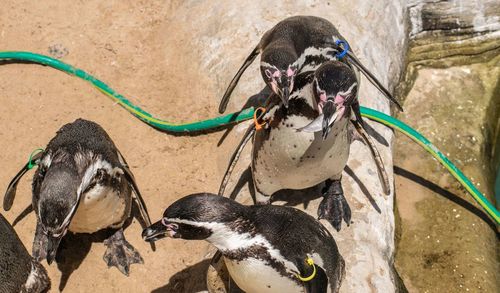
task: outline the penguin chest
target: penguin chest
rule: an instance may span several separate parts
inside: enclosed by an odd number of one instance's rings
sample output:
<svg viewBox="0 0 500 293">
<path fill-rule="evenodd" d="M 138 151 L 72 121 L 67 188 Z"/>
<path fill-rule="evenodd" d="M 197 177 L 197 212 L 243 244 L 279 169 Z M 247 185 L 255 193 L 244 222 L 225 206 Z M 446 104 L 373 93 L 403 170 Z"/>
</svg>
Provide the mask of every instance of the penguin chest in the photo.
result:
<svg viewBox="0 0 500 293">
<path fill-rule="evenodd" d="M 127 202 L 125 194 L 120 194 L 120 189 L 117 189 L 110 186 L 96 184 L 93 188 L 82 194 L 78 208 L 70 224 L 69 229 L 70 231 L 78 233 L 93 233 L 106 228 L 116 228 L 120 226 L 127 217 L 130 211 L 130 204 Z"/>
<path fill-rule="evenodd" d="M 270 130 L 263 130 L 255 136 L 252 164 L 255 183 L 259 190 L 269 195 L 281 189 L 301 189 L 310 187 L 320 183 L 330 178 L 340 177 L 348 158 L 350 146 L 350 139 L 348 133 L 348 119 L 344 118 L 336 121 L 325 141 L 321 136 L 321 132 L 314 133 L 300 132 L 295 130 L 313 121 L 305 116 L 289 116 Z"/>
<path fill-rule="evenodd" d="M 266 262 L 255 258 L 249 258 L 242 260 L 232 260 L 224 257 L 224 260 L 229 273 L 238 286 L 244 291 L 248 293 L 267 292 L 287 292 L 294 293 L 305 292 L 304 287 L 288 277 L 282 275 Z"/>
</svg>

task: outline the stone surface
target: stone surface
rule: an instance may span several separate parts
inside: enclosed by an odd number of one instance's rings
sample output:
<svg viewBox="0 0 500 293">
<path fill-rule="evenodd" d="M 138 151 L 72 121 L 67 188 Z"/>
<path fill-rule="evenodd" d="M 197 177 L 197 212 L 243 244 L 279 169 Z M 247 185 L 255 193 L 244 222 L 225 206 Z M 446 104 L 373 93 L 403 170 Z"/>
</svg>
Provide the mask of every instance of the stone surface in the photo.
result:
<svg viewBox="0 0 500 293">
<path fill-rule="evenodd" d="M 418 145 L 398 133 L 395 146 L 396 200 L 401 226 L 396 257 L 397 269 L 409 290 L 413 292 L 497 292 L 499 276 L 497 227 L 471 196 L 447 170 Z M 489 199 L 493 200 L 493 188 L 494 176 L 492 156 L 492 139 L 495 134 L 499 113 L 500 98 L 498 90 L 500 71 L 498 66 L 500 59 L 496 58 L 489 63 L 457 66 L 444 69 L 427 68 L 419 70 L 416 82 L 405 101 L 405 113 L 398 117 L 409 124 L 435 144 Z"/>
<path fill-rule="evenodd" d="M 409 1 L 409 18 L 410 36 L 407 69 L 401 91 L 405 97 L 405 113 L 398 116 L 426 136 L 458 166 L 489 199 L 493 200 L 493 186 L 495 170 L 495 139 L 499 130 L 499 100 L 500 3 L 496 1 Z M 409 291 L 422 292 L 464 291 L 477 292 L 498 292 L 499 269 L 498 256 L 498 230 L 482 209 L 450 174 L 417 145 L 398 134 L 395 147 L 396 199 L 398 212 L 401 220 L 398 226 L 396 265 Z"/>
<path fill-rule="evenodd" d="M 495 0 L 456 0 L 448 1 L 410 0 L 408 4 L 408 20 L 410 28 L 410 37 L 409 62 L 431 64 L 445 67 L 458 62 L 469 63 L 473 60 L 477 62 L 497 55 L 500 48 L 498 40 L 500 36 L 500 2 Z"/>
</svg>

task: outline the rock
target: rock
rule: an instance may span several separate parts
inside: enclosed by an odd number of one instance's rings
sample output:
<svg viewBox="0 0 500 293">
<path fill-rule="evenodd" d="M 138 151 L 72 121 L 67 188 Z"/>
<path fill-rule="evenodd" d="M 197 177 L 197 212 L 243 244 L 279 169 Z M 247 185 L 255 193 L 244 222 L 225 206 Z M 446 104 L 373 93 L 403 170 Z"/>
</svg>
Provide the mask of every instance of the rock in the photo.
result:
<svg viewBox="0 0 500 293">
<path fill-rule="evenodd" d="M 495 161 L 495 133 L 499 133 L 500 97 L 499 93 L 500 31 L 500 1 L 409 1 L 409 25 L 411 29 L 408 56 L 408 64 L 403 85 L 405 112 L 397 116 L 428 138 L 455 163 L 486 197 L 493 199 L 493 184 L 499 156 Z M 401 217 L 396 264 L 405 282 L 412 291 L 478 291 L 493 292 L 497 289 L 499 276 L 497 225 L 491 220 L 459 183 L 448 175 L 446 170 L 430 158 L 428 154 L 415 144 L 408 145 L 404 139 L 397 139 L 395 146 L 395 163 L 398 167 L 396 183 L 402 196 L 397 198 L 397 207 Z"/>
<path fill-rule="evenodd" d="M 179 3 L 169 21 L 170 25 L 186 36 L 180 39 L 178 33 L 166 40 L 165 59 L 192 70 L 194 78 L 200 77 L 205 85 L 205 95 L 211 97 L 210 104 L 215 115 L 218 103 L 232 77 L 266 30 L 284 18 L 299 13 L 324 17 L 332 21 L 349 41 L 358 57 L 383 83 L 391 88 L 396 84 L 403 64 L 403 52 L 405 45 L 404 7 L 402 3 L 391 1 L 355 1 L 343 2 L 311 1 L 275 1 L 271 4 L 265 1 L 246 0 L 242 1 L 223 0 L 215 3 L 210 1 L 187 1 Z M 341 288 L 341 292 L 367 292 L 371 291 L 392 292 L 396 290 L 393 276 L 394 232 L 393 192 L 388 196 L 384 196 L 377 176 L 370 175 L 369 169 L 376 170 L 368 148 L 359 142 L 354 142 L 351 149 L 350 162 L 357 161 L 363 164 L 351 164 L 351 172 L 343 177 L 344 190 L 353 210 L 353 223 L 348 227 L 344 226 L 340 233 L 334 232 L 327 222 L 323 223 L 332 233 L 346 262 L 346 277 Z M 243 76 L 233 95 L 228 111 L 235 111 L 245 104 L 247 97 L 259 92 L 264 86 L 258 68 L 258 62 L 254 62 Z M 362 105 L 388 113 L 390 109 L 388 101 L 364 79 L 360 93 Z M 215 175 L 222 178 L 229 159 L 245 126 L 237 126 L 220 149 L 219 174 Z M 368 122 L 389 142 L 389 147 L 377 144 L 389 173 L 390 182 L 393 182 L 391 144 L 393 137 L 393 130 L 372 122 Z M 319 199 L 310 203 L 305 210 L 315 217 Z M 238 196 L 238 201 L 249 202 L 250 197 L 247 189 L 243 189 Z M 250 157 L 246 151 L 242 156 L 239 166 L 248 166 Z M 239 178 L 241 173 L 233 173 L 234 181 Z M 234 187 L 234 183 L 226 189 L 229 194 Z M 300 203 L 296 208 L 303 208 Z"/>
</svg>

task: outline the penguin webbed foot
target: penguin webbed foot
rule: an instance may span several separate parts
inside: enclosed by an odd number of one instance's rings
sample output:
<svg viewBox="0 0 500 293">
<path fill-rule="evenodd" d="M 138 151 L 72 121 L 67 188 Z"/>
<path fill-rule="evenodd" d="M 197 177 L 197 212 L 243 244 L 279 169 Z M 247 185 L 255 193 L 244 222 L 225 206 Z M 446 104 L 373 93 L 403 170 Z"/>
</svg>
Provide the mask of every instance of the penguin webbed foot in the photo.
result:
<svg viewBox="0 0 500 293">
<path fill-rule="evenodd" d="M 142 264 L 144 263 L 143 259 L 139 253 L 125 238 L 123 233 L 123 229 L 119 229 L 114 234 L 104 241 L 104 243 L 107 247 L 106 251 L 103 257 L 104 261 L 107 263 L 108 267 L 114 266 L 118 268 L 124 275 L 128 276 L 130 269 L 130 265 L 136 263 Z"/>
<path fill-rule="evenodd" d="M 323 190 L 323 199 L 320 204 L 318 210 L 318 219 L 324 219 L 330 222 L 333 227 L 339 232 L 341 228 L 342 220 L 344 220 L 349 227 L 351 219 L 351 210 L 344 195 L 340 180 L 327 180 L 325 187 Z"/>
</svg>

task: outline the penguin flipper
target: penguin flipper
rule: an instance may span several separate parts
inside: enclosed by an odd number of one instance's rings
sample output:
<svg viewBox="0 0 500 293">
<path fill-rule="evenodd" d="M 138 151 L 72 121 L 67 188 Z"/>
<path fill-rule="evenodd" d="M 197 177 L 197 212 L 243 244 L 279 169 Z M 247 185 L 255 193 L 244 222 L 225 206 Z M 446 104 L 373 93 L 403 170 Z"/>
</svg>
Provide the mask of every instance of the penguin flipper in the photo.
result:
<svg viewBox="0 0 500 293">
<path fill-rule="evenodd" d="M 359 121 L 364 130 L 369 134 L 369 136 L 373 137 L 376 141 L 385 146 L 389 146 L 389 144 L 386 139 L 377 132 L 370 124 L 366 123 L 361 114 L 360 109 L 360 105 L 358 100 L 357 100 L 353 103 L 352 103 L 351 107 L 355 115 L 356 120 Z"/>
<path fill-rule="evenodd" d="M 390 186 L 388 176 L 383 162 L 380 154 L 376 146 L 373 141 L 364 128 L 364 124 L 356 120 L 351 120 L 355 128 L 361 136 L 365 141 L 369 148 L 373 158 L 376 164 L 379 177 L 384 192 L 387 196 L 390 192 Z"/>
<path fill-rule="evenodd" d="M 362 72 L 369 81 L 381 92 L 392 102 L 397 106 L 400 111 L 404 111 L 401 105 L 392 95 L 381 83 L 361 62 L 357 59 L 351 51 L 348 51 L 347 54 L 349 61 Z"/>
<path fill-rule="evenodd" d="M 31 169 L 30 166 L 30 161 L 23 166 L 23 167 L 15 176 L 11 181 L 8 186 L 4 197 L 3 203 L 3 207 L 5 211 L 9 211 L 11 208 L 13 204 L 15 197 L 17 189 L 17 185 L 20 180 L 24 175 L 28 171 Z M 31 159 L 31 164 L 38 164 L 39 161 L 42 155 L 42 153 L 38 153 L 34 155 L 33 155 Z"/>
<path fill-rule="evenodd" d="M 317 264 L 313 264 L 314 268 L 310 265 L 303 259 L 296 261 L 296 265 L 299 270 L 300 276 L 305 277 L 314 275 L 312 279 L 307 281 L 303 281 L 305 289 L 307 293 L 326 293 L 328 290 L 328 278 L 325 271 L 322 267 Z"/>
<path fill-rule="evenodd" d="M 231 81 L 223 96 L 219 105 L 219 113 L 222 114 L 225 112 L 230 97 L 232 92 L 233 91 L 242 75 L 248 67 L 249 67 L 260 52 L 260 47 L 258 44 L 253 50 L 250 54 L 246 59 L 240 68 Z"/>
<path fill-rule="evenodd" d="M 129 168 L 127 163 L 125 159 L 121 153 L 118 150 L 117 152 L 119 159 L 122 164 L 122 169 L 126 178 L 133 190 L 135 202 L 140 212 L 143 221 L 145 225 L 144 229 L 145 228 L 151 226 L 151 222 L 149 214 L 144 200 L 137 185 L 135 178 L 133 174 Z M 155 251 L 155 246 L 154 242 L 151 242 L 151 246 L 153 251 Z"/>
<path fill-rule="evenodd" d="M 225 189 L 228 183 L 229 179 L 244 148 L 248 142 L 253 136 L 256 130 L 255 124 L 252 124 L 247 130 L 232 156 L 220 186 L 218 194 L 219 196 L 223 196 L 224 194 Z"/>
</svg>

